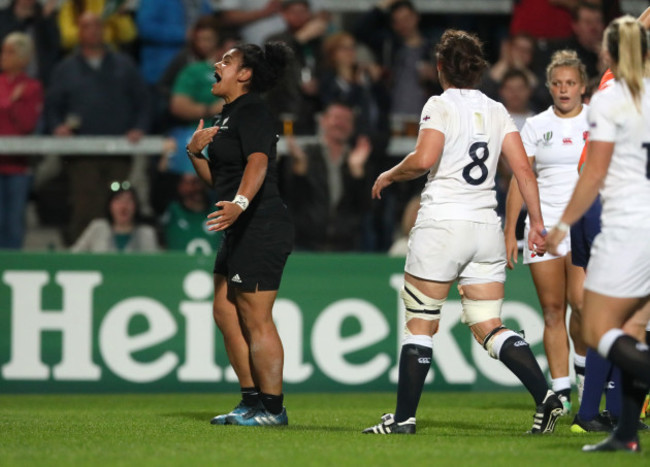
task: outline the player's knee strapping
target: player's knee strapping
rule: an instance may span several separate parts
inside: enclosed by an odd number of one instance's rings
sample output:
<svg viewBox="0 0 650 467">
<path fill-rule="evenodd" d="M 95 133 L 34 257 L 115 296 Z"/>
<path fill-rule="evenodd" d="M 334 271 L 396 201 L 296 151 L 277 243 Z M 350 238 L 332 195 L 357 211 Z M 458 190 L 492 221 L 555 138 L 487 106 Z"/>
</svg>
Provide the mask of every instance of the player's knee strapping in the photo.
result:
<svg viewBox="0 0 650 467">
<path fill-rule="evenodd" d="M 506 342 L 512 338 L 516 339 L 515 345 L 528 345 L 526 341 L 520 335 L 513 331 L 508 329 L 504 326 L 498 326 L 488 333 L 484 339 L 483 346 L 491 357 L 498 360 L 501 352 L 501 349 Z M 498 332 L 505 329 L 505 332 L 500 333 Z M 517 342 L 521 340 L 521 344 Z"/>
<path fill-rule="evenodd" d="M 404 332 L 407 336 L 412 334 L 408 328 L 408 322 L 412 319 L 416 318 L 428 321 L 440 320 L 440 311 L 446 299 L 436 299 L 429 297 L 420 291 L 412 284 L 405 283 L 403 288 L 400 294 L 405 306 L 406 311 L 405 316 L 405 327 Z"/>
<path fill-rule="evenodd" d="M 493 319 L 500 319 L 502 304 L 504 299 L 492 300 L 473 300 L 462 297 L 461 302 L 463 311 L 461 318 L 461 322 L 471 327 L 475 324 Z"/>
</svg>

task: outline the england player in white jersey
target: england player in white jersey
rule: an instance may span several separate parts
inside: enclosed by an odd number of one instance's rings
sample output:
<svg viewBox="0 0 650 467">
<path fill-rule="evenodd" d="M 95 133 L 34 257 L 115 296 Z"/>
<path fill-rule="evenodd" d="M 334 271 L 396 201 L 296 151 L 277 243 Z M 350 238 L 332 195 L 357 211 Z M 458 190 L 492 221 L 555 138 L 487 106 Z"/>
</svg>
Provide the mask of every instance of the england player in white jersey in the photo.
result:
<svg viewBox="0 0 650 467">
<path fill-rule="evenodd" d="M 531 164 L 536 168 L 542 213 L 547 230 L 551 228 L 558 220 L 570 197 L 578 178 L 577 166 L 588 134 L 587 107 L 581 103 L 587 78 L 584 64 L 579 59 L 575 51 L 564 50 L 556 52 L 547 68 L 547 84 L 554 104 L 545 111 L 528 119 L 522 130 L 522 139 Z M 570 349 L 566 325 L 567 304 L 571 306 L 570 330 L 575 352 L 574 363 L 579 389 L 583 380 L 586 355 L 586 348 L 580 334 L 583 283 L 585 275 L 583 268 L 573 265 L 570 248 L 570 239 L 568 236 L 558 250 L 558 255 L 546 255 L 539 257 L 524 246 L 524 263 L 529 264 L 531 273 L 545 321 L 543 341 L 552 380 L 552 388 L 563 402 L 565 415 L 571 411 L 571 381 L 569 375 L 569 359 Z M 513 178 L 507 198 L 505 227 L 506 248 L 510 269 L 517 261 L 518 249 L 515 234 L 516 225 L 523 202 L 517 187 L 517 182 Z M 528 218 L 525 232 L 531 227 Z"/>
<path fill-rule="evenodd" d="M 620 450 L 636 452 L 640 450 L 637 432 L 638 418 L 646 394 L 650 385 L 650 351 L 646 344 L 625 333 L 622 328 L 641 312 L 650 299 L 650 132 L 650 80 L 644 77 L 648 48 L 648 38 L 646 29 L 632 17 L 626 16 L 616 20 L 606 29 L 603 47 L 616 80 L 612 86 L 594 95 L 589 113 L 590 139 L 587 150 L 587 162 L 569 203 L 559 221 L 549 234 L 549 245 L 555 252 L 569 229 L 591 205 L 600 191 L 603 207 L 601 233 L 594 239 L 585 284 L 583 319 L 583 333 L 586 343 L 621 369 L 623 399 L 620 419 L 612 435 L 600 443 L 583 447 L 583 451 L 609 451 Z"/>
<path fill-rule="evenodd" d="M 363 431 L 369 434 L 415 433 L 415 415 L 432 355 L 432 336 L 437 332 L 441 310 L 453 283 L 457 280 L 462 292 L 462 321 L 470 327 L 475 337 L 493 358 L 501 360 L 522 382 L 532 395 L 537 407 L 531 433 L 551 433 L 562 410 L 562 401 L 548 388 L 545 378 L 526 341 L 518 334 L 504 327 L 500 318 L 504 289 L 506 259 L 504 240 L 500 220 L 495 212 L 494 178 L 499 155 L 504 155 L 520 185 L 531 214 L 530 249 L 540 254 L 544 253 L 543 225 L 536 181 L 525 154 L 519 133 L 503 106 L 474 89 L 487 66 L 478 39 L 464 31 L 446 30 L 436 49 L 437 66 L 444 93 L 429 100 L 422 111 L 419 134 L 415 150 L 398 164 L 378 177 L 372 190 L 373 197 L 380 198 L 382 190 L 394 182 L 410 180 L 429 173 L 416 223 L 410 234 L 404 285 L 401 295 L 406 309 L 405 326 L 399 365 L 399 379 L 395 414 L 386 414 L 380 423 Z"/>
</svg>

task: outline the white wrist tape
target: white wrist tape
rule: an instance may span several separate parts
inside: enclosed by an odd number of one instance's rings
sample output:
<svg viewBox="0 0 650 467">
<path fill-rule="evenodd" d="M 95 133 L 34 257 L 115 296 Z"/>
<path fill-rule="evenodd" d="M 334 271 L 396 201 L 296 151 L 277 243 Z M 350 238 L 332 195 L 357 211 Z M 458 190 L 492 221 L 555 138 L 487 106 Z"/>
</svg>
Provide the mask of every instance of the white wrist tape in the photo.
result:
<svg viewBox="0 0 650 467">
<path fill-rule="evenodd" d="M 245 211 L 249 205 L 249 201 L 245 196 L 241 195 L 236 195 L 232 202 L 236 204 L 242 208 L 242 211 Z"/>
<path fill-rule="evenodd" d="M 560 231 L 565 233 L 569 231 L 571 226 L 565 222 L 559 221 L 555 226 L 556 229 Z"/>
</svg>

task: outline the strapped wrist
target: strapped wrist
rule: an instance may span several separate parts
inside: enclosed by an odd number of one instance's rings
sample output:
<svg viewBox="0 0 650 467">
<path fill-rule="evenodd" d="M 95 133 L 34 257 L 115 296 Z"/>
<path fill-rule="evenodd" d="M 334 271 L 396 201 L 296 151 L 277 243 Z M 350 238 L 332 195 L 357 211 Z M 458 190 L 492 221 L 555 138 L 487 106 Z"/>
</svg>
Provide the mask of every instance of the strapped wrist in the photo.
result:
<svg viewBox="0 0 650 467">
<path fill-rule="evenodd" d="M 569 231 L 571 226 L 570 225 L 570 224 L 560 221 L 553 227 L 556 229 L 560 231 L 565 233 Z"/>
<path fill-rule="evenodd" d="M 236 195 L 232 202 L 240 207 L 241 207 L 242 211 L 245 211 L 249 205 L 249 200 L 244 196 L 240 194 Z"/>
</svg>

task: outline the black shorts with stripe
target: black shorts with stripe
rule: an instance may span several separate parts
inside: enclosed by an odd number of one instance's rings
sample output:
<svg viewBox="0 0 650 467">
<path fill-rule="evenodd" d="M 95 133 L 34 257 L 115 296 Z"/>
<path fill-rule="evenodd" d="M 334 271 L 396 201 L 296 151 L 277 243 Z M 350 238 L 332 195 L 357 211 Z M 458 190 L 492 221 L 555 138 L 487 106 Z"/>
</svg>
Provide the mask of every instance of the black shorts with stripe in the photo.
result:
<svg viewBox="0 0 650 467">
<path fill-rule="evenodd" d="M 264 208 L 260 207 L 250 216 L 241 216 L 230 229 L 225 232 L 221 245 L 215 260 L 214 273 L 226 276 L 229 287 L 234 287 L 244 291 L 255 291 L 278 290 L 280 285 L 283 272 L 287 259 L 293 248 L 294 238 L 294 226 L 286 207 L 279 201 L 267 204 Z"/>
</svg>

